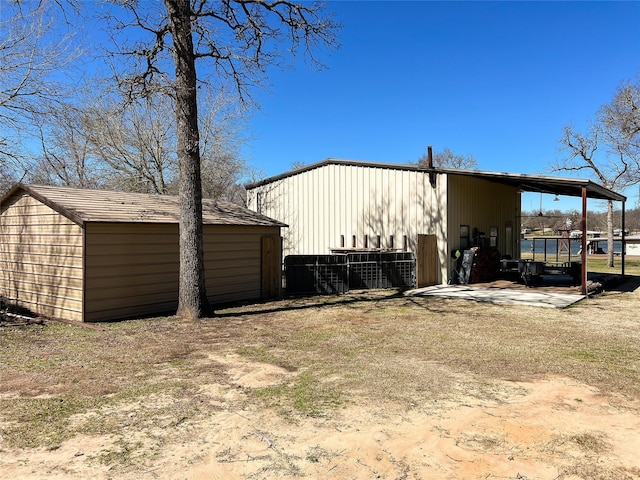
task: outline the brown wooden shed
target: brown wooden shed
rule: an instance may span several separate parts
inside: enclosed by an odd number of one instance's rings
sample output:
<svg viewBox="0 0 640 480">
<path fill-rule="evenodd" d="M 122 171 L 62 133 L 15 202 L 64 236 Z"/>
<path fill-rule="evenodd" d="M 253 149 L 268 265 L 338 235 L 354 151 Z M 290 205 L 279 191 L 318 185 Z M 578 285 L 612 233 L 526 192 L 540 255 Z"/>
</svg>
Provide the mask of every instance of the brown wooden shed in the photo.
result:
<svg viewBox="0 0 640 480">
<path fill-rule="evenodd" d="M 179 208 L 178 197 L 19 184 L 8 191 L 0 201 L 0 293 L 8 303 L 27 309 L 36 314 L 88 322 L 103 321 L 169 311 L 177 309 L 179 264 L 178 230 Z M 281 283 L 281 229 L 284 224 L 231 203 L 203 200 L 203 207 L 206 286 L 211 304 L 279 296 Z"/>
</svg>

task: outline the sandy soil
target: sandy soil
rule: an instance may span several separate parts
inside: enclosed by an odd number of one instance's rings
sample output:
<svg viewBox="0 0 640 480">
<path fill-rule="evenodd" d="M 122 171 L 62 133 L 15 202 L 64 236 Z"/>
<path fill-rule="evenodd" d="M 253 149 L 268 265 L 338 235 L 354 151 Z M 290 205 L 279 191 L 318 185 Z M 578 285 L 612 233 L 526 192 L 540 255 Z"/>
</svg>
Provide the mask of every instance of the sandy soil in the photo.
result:
<svg viewBox="0 0 640 480">
<path fill-rule="evenodd" d="M 113 442 L 109 437 L 77 437 L 54 451 L 19 452 L 2 449 L 0 438 L 0 478 L 24 479 L 103 478 L 136 479 L 270 479 L 299 477 L 333 479 L 617 479 L 640 479 L 640 404 L 639 400 L 610 395 L 566 378 L 542 378 L 529 381 L 505 382 L 497 386 L 496 396 L 490 400 L 458 399 L 455 403 L 438 405 L 351 405 L 325 416 L 290 419 L 269 410 L 242 406 L 243 387 L 257 387 L 281 382 L 289 373 L 271 365 L 250 363 L 239 357 L 231 356 L 214 359 L 224 363 L 234 381 L 229 385 L 208 385 L 203 389 L 208 401 L 220 407 L 217 413 L 198 423 L 182 425 L 175 440 L 162 446 L 160 454 L 149 459 L 146 467 L 128 467 L 111 471 L 95 459 L 96 452 L 103 451 Z"/>
</svg>

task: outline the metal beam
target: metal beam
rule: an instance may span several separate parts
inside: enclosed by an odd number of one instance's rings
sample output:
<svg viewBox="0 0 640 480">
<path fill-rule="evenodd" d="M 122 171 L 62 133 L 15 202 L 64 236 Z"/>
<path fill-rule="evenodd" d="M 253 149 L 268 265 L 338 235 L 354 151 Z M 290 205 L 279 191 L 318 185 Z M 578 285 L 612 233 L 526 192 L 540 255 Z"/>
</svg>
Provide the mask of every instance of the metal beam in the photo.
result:
<svg viewBox="0 0 640 480">
<path fill-rule="evenodd" d="M 626 248 L 625 229 L 626 228 L 625 221 L 625 202 L 623 199 L 622 203 L 621 222 L 622 225 L 621 228 L 622 229 L 621 234 L 621 244 L 622 242 L 621 251 L 621 273 L 623 277 L 625 274 L 625 252 Z"/>
<path fill-rule="evenodd" d="M 582 222 L 581 255 L 582 264 L 581 267 L 581 291 L 582 295 L 587 295 L 587 190 L 584 185 L 582 188 Z"/>
</svg>

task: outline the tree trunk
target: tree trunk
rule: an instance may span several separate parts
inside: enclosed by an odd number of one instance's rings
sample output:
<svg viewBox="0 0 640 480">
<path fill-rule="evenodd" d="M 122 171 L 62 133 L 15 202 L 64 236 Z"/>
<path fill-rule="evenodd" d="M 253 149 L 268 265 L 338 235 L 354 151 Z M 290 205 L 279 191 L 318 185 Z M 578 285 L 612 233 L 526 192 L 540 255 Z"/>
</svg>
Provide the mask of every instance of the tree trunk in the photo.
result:
<svg viewBox="0 0 640 480">
<path fill-rule="evenodd" d="M 190 319 L 200 318 L 210 312 L 205 289 L 202 209 L 202 188 L 201 181 L 197 103 L 195 58 L 192 37 L 190 0 L 164 0 L 170 22 L 170 26 L 174 45 L 174 56 L 176 75 L 176 111 L 177 151 L 179 166 L 179 194 L 180 200 L 179 243 L 180 257 L 179 299 L 177 315 Z"/>
<path fill-rule="evenodd" d="M 613 206 L 613 201 L 608 200 L 607 205 L 607 267 L 614 267 L 614 251 L 613 228 L 613 215 L 614 211 Z"/>
</svg>

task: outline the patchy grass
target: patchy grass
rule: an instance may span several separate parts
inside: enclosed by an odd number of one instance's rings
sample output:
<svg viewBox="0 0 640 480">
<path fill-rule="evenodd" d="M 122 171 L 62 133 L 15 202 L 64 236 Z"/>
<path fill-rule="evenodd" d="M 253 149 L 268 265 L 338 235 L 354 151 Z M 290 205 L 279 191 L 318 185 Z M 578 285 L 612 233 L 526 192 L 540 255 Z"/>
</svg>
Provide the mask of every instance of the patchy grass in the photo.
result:
<svg viewBox="0 0 640 480">
<path fill-rule="evenodd" d="M 608 267 L 608 260 L 606 255 L 588 255 L 587 262 L 589 272 L 598 273 L 621 274 L 621 257 L 618 256 L 614 257 L 614 267 Z M 634 256 L 625 256 L 625 275 L 629 275 L 636 276 L 640 275 L 640 257 Z M 563 262 L 572 261 L 580 261 L 581 257 L 576 255 L 568 256 L 565 252 L 556 256 L 554 249 L 556 243 L 550 244 L 550 249 L 547 253 L 547 260 Z M 532 252 L 521 252 L 521 258 L 528 259 L 534 258 Z M 535 260 L 544 260 L 544 252 L 536 251 Z"/>
<path fill-rule="evenodd" d="M 194 388 L 182 382 L 167 382 L 163 383 L 145 384 L 105 397 L 99 396 L 63 395 L 25 398 L 18 401 L 4 399 L 0 401 L 5 419 L 9 420 L 2 430 L 3 439 L 17 448 L 45 448 L 53 450 L 59 447 L 61 443 L 79 434 L 119 434 L 125 429 L 131 431 L 139 429 L 146 430 L 174 422 L 178 423 L 190 418 L 196 418 L 201 415 L 197 403 L 192 400 L 197 397 Z M 167 401 L 161 402 L 155 397 L 164 396 Z M 143 402 L 153 397 L 154 402 Z"/>
<path fill-rule="evenodd" d="M 130 466 L 140 460 L 135 457 L 140 455 L 144 456 L 144 453 L 140 454 L 143 446 L 142 442 L 130 442 L 123 439 L 119 439 L 116 446 L 112 448 L 104 450 L 94 457 L 101 464 L 109 466 L 114 465 Z"/>
<path fill-rule="evenodd" d="M 251 347 L 242 347 L 237 350 L 237 353 L 242 356 L 257 362 L 266 363 L 278 366 L 291 371 L 295 371 L 296 367 L 290 364 L 285 356 L 281 352 L 277 354 L 271 351 L 272 349 L 267 346 L 260 346 L 258 347 L 255 346 Z"/>
<path fill-rule="evenodd" d="M 614 267 L 609 267 L 607 264 L 607 260 L 606 256 L 589 256 L 587 263 L 589 272 L 608 273 L 621 273 L 621 257 L 614 257 Z M 625 257 L 625 275 L 640 275 L 640 257 Z"/>
<path fill-rule="evenodd" d="M 100 400 L 92 397 L 64 396 L 57 396 L 49 398 L 26 398 L 20 402 L 2 401 L 3 413 L 7 419 L 11 419 L 7 427 L 3 428 L 2 435 L 4 440 L 17 448 L 41 448 L 56 449 L 64 441 L 73 437 L 76 433 L 70 427 L 71 416 L 86 412 L 91 408 L 99 408 Z"/>
<path fill-rule="evenodd" d="M 190 427 L 223 407 L 202 392 L 211 385 L 220 385 L 223 393 L 236 389 L 227 367 L 211 359 L 231 355 L 280 367 L 291 374 L 269 386 L 244 387 L 242 399 L 227 398 L 225 408 L 269 408 L 293 421 L 306 416 L 331 416 L 333 410 L 355 403 L 393 403 L 407 409 L 432 409 L 443 400 L 454 400 L 461 395 L 499 399 L 505 392 L 496 387 L 497 382 L 547 375 L 566 376 L 607 391 L 640 397 L 640 328 L 637 293 L 607 293 L 564 310 L 499 305 L 433 298 L 405 297 L 395 291 L 371 291 L 339 296 L 290 299 L 262 304 L 239 306 L 218 311 L 216 317 L 188 323 L 171 316 L 106 324 L 104 332 L 57 323 L 0 327 L 0 434 L 6 447 L 55 449 L 75 435 L 111 435 L 114 441 L 92 460 L 118 468 L 148 462 L 162 446 L 188 437 Z M 606 445 L 605 440 L 587 435 L 563 440 L 595 454 Z M 319 448 L 308 452 L 307 461 L 313 463 L 330 455 Z M 476 438 L 476 442 L 494 442 L 492 438 Z"/>
<path fill-rule="evenodd" d="M 326 415 L 327 411 L 338 407 L 344 403 L 343 395 L 340 390 L 324 383 L 310 372 L 304 372 L 297 376 L 291 381 L 275 386 L 271 386 L 258 389 L 253 392 L 254 396 L 262 400 L 268 407 L 277 409 L 287 415 L 292 409 L 298 413 L 309 416 L 319 416 Z"/>
</svg>

